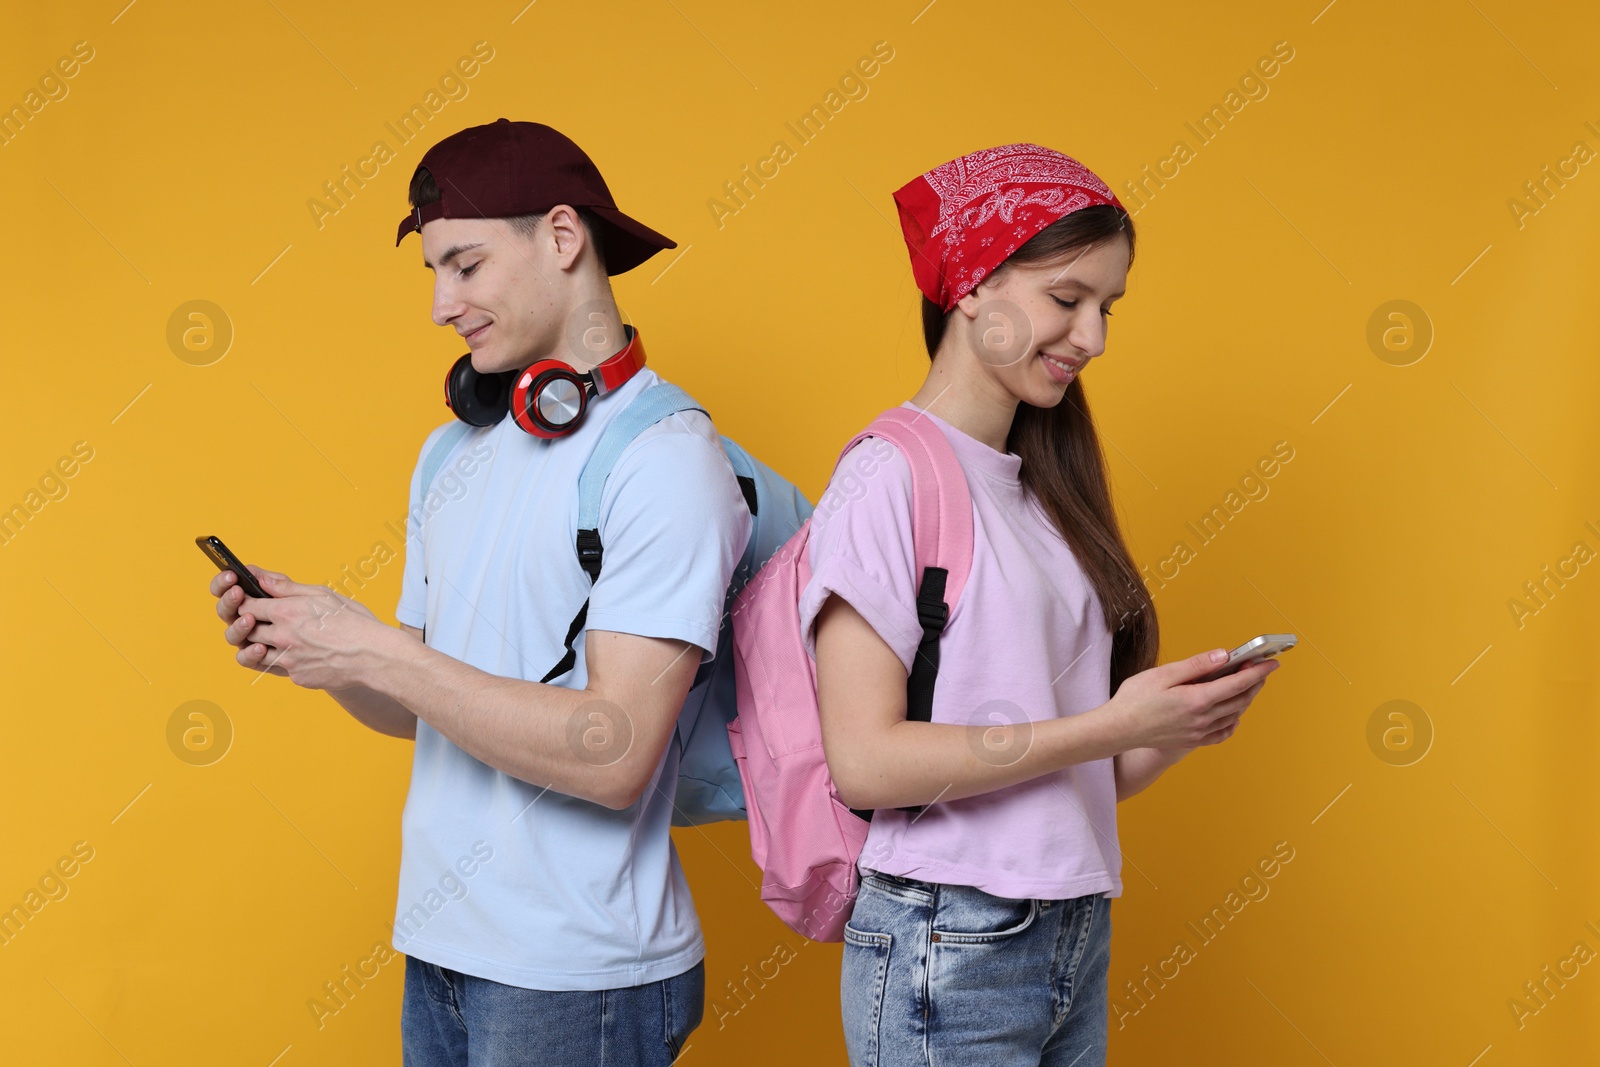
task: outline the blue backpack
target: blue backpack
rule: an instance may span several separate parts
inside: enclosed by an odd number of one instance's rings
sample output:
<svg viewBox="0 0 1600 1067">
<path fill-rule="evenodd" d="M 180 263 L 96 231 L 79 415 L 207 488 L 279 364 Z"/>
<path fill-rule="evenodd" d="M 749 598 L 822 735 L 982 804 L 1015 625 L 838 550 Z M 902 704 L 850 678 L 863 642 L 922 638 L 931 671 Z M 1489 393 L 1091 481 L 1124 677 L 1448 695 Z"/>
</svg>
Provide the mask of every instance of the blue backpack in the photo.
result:
<svg viewBox="0 0 1600 1067">
<path fill-rule="evenodd" d="M 720 439 L 752 517 L 751 534 L 729 586 L 714 659 L 701 664 L 680 711 L 674 737 L 680 752 L 673 825 L 689 826 L 748 817 L 740 776 L 730 748 L 727 727 L 736 714 L 731 607 L 745 584 L 812 514 L 813 506 L 797 488 L 725 436 Z M 639 433 L 672 413 L 705 409 L 678 386 L 662 381 L 645 390 L 609 423 L 586 463 L 579 478 L 579 514 L 575 542 L 579 562 L 594 584 L 601 570 L 603 550 L 598 531 L 602 490 L 615 462 Z M 471 427 L 458 421 L 443 433 L 423 461 L 421 489 L 425 495 L 448 455 Z M 563 657 L 540 681 L 547 682 L 571 669 L 577 659 L 573 644 L 584 627 L 588 606 L 587 598 L 569 625 Z"/>
</svg>

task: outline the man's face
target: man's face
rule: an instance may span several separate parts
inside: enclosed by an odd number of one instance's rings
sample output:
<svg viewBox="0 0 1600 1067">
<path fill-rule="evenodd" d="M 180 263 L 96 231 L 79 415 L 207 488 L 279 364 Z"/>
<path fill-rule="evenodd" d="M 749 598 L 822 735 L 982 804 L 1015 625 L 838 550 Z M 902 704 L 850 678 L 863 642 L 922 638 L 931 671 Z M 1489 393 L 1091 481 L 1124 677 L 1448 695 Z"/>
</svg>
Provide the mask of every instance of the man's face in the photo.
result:
<svg viewBox="0 0 1600 1067">
<path fill-rule="evenodd" d="M 540 220 L 532 238 L 524 238 L 504 219 L 439 219 L 426 222 L 421 232 L 425 266 L 435 272 L 432 317 L 435 324 L 453 327 L 470 348 L 473 368 L 483 374 L 523 368 L 538 358 L 558 354 L 561 334 L 553 281 L 560 278 L 553 241 L 548 240 L 546 220 Z"/>
</svg>

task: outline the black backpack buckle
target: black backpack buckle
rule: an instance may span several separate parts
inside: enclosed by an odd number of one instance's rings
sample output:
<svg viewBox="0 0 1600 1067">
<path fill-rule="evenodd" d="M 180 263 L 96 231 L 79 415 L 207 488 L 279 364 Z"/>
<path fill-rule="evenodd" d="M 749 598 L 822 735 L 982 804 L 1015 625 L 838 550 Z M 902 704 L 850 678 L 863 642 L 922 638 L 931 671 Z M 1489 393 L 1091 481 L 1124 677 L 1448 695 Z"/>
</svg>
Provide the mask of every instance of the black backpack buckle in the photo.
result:
<svg viewBox="0 0 1600 1067">
<path fill-rule="evenodd" d="M 592 583 L 596 581 L 601 570 L 603 557 L 603 546 L 597 530 L 587 529 L 577 531 L 576 549 L 580 565 L 589 576 Z"/>
</svg>

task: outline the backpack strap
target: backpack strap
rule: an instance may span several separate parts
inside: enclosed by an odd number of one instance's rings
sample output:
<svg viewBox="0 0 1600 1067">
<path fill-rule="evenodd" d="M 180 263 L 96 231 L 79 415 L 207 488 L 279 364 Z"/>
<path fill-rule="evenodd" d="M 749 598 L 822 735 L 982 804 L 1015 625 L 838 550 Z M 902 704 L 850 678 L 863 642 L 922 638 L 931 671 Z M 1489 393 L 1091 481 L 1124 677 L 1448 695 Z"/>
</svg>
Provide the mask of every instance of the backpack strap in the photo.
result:
<svg viewBox="0 0 1600 1067">
<path fill-rule="evenodd" d="M 459 443 L 473 427 L 458 420 L 445 428 L 423 459 L 421 465 L 421 480 L 419 490 L 419 503 L 424 499 L 445 460 Z"/>
<path fill-rule="evenodd" d="M 742 447 L 726 436 L 722 436 L 721 440 L 724 453 L 733 469 L 738 485 L 753 519 L 758 517 L 759 508 L 756 463 Z"/>
<path fill-rule="evenodd" d="M 901 407 L 886 411 L 846 445 L 839 459 L 864 437 L 877 436 L 889 441 L 905 456 L 912 473 L 912 521 L 915 564 L 920 575 L 917 604 L 918 619 L 923 631 L 907 683 L 907 720 L 931 722 L 932 703 L 939 665 L 939 642 L 952 605 L 958 601 L 969 575 L 973 551 L 972 503 L 965 474 L 946 436 L 919 410 Z M 923 806 L 909 806 L 899 810 L 919 813 Z M 856 815 L 869 819 L 872 812 L 855 810 Z"/>
<path fill-rule="evenodd" d="M 453 451 L 457 445 L 474 427 L 458 420 L 446 427 L 423 458 L 421 465 L 421 478 L 418 497 L 419 507 L 423 504 L 432 484 L 445 460 Z M 426 630 L 425 625 L 422 629 L 424 640 Z M 417 532 L 420 538 L 420 521 Z M 408 525 L 412 520 L 408 514 Z M 426 574 L 423 581 L 426 585 Z"/>
<path fill-rule="evenodd" d="M 663 381 L 653 385 L 642 392 L 608 424 L 582 470 L 578 482 L 579 502 L 578 525 L 575 542 L 579 563 L 594 585 L 603 566 L 603 546 L 598 529 L 603 491 L 606 480 L 619 457 L 640 433 L 663 418 L 684 410 L 705 410 L 679 386 Z M 589 601 L 587 597 L 570 623 L 564 642 L 564 655 L 539 681 L 546 683 L 570 670 L 576 663 L 575 640 L 584 627 Z"/>
</svg>

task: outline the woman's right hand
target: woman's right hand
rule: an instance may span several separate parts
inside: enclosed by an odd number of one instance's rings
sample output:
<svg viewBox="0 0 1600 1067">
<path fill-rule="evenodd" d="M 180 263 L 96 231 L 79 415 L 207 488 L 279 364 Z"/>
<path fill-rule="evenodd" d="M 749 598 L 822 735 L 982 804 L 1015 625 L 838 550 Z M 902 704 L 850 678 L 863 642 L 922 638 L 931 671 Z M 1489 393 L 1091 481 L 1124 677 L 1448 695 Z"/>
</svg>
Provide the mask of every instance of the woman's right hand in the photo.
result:
<svg viewBox="0 0 1600 1067">
<path fill-rule="evenodd" d="M 1256 688 L 1280 665 L 1275 659 L 1262 660 L 1214 681 L 1196 684 L 1195 680 L 1217 668 L 1209 652 L 1148 669 L 1126 679 L 1106 706 L 1119 719 L 1126 738 L 1126 747 L 1186 748 L 1204 743 L 1206 739 L 1238 718 L 1254 694 L 1242 701 L 1235 699 Z"/>
</svg>

